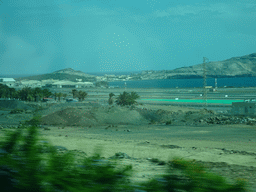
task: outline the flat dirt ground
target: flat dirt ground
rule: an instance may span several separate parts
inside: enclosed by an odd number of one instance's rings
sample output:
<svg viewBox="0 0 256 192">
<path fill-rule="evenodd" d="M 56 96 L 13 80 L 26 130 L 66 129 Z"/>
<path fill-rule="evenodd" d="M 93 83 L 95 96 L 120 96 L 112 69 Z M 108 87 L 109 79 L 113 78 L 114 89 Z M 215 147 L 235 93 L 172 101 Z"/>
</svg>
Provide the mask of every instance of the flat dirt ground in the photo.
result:
<svg viewBox="0 0 256 192">
<path fill-rule="evenodd" d="M 192 160 L 205 166 L 208 170 L 224 176 L 231 182 L 236 178 L 245 178 L 248 182 L 250 191 L 256 191 L 256 126 L 242 124 L 238 125 L 207 125 L 203 124 L 197 125 L 190 123 L 191 118 L 184 122 L 182 118 L 186 112 L 194 112 L 193 118 L 199 117 L 203 118 L 202 114 L 206 115 L 212 115 L 212 112 L 203 111 L 190 108 L 172 107 L 160 105 L 155 105 L 145 104 L 134 109 L 116 106 L 112 107 L 92 107 L 90 104 L 78 107 L 63 107 L 57 110 L 46 109 L 42 112 L 43 118 L 42 125 L 45 127 L 39 129 L 40 137 L 40 141 L 47 141 L 51 144 L 74 152 L 78 165 L 81 158 L 93 155 L 96 149 L 101 148 L 101 155 L 107 159 L 119 152 L 126 154 L 120 161 L 123 165 L 133 164 L 134 173 L 130 179 L 133 183 L 144 181 L 154 177 L 165 173 L 168 165 L 151 161 L 155 158 L 167 162 L 175 157 L 180 157 L 188 160 Z M 169 126 L 164 123 L 166 114 L 175 117 Z M 153 123 L 149 120 L 155 117 L 163 117 L 163 121 Z M 15 114 L 7 116 L 11 119 L 15 119 Z M 4 132 L 0 130 L 0 135 L 3 140 Z M 176 123 L 175 119 L 180 119 Z M 65 153 L 65 149 L 61 152 Z"/>
</svg>

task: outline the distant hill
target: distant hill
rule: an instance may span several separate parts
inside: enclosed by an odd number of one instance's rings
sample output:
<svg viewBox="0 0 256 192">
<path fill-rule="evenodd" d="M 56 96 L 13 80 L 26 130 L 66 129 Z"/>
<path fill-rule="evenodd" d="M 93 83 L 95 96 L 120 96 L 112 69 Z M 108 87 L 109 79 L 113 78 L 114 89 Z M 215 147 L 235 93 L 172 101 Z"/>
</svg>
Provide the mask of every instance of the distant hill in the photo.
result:
<svg viewBox="0 0 256 192">
<path fill-rule="evenodd" d="M 235 57 L 222 61 L 215 61 L 206 63 L 206 68 L 207 74 L 206 72 L 208 78 L 215 78 L 215 77 L 219 78 L 224 77 L 247 77 L 256 76 L 256 53 L 251 54 L 239 57 Z M 139 80 L 162 79 L 178 79 L 203 78 L 204 68 L 203 62 L 202 64 L 195 65 L 187 67 L 183 67 L 172 70 L 152 71 L 154 70 L 147 71 L 143 71 L 139 73 L 134 73 L 130 75 L 129 80 Z M 52 73 L 45 74 L 26 77 L 14 78 L 16 81 L 28 79 L 26 80 L 44 80 L 48 79 L 76 81 L 77 77 L 81 79 L 85 82 L 95 82 L 98 76 L 94 75 L 86 74 L 80 71 L 76 71 L 70 67 L 65 69 L 56 71 Z M 124 80 L 122 79 L 118 79 L 117 75 L 112 78 L 108 78 L 103 81 Z"/>
<path fill-rule="evenodd" d="M 251 54 L 239 57 L 235 57 L 222 61 L 218 61 L 210 62 L 206 63 L 207 78 L 208 77 L 245 77 L 256 76 L 256 52 Z M 152 71 L 143 71 L 143 72 L 136 75 L 133 75 L 132 78 L 133 80 L 160 79 L 168 79 L 195 78 L 203 78 L 203 68 L 204 70 L 203 63 L 201 64 L 195 65 L 187 67 L 183 67 L 172 70 Z"/>
<path fill-rule="evenodd" d="M 74 69 L 70 68 L 66 68 L 66 69 L 55 71 L 56 72 L 40 75 L 38 75 L 26 77 L 14 78 L 16 81 L 25 80 L 25 79 L 30 80 L 47 80 L 45 79 L 63 80 L 76 81 L 77 78 L 83 79 L 81 80 L 87 82 L 92 82 L 96 81 L 96 77 L 97 76 L 93 75 L 86 74 L 80 71 L 75 71 Z"/>
</svg>

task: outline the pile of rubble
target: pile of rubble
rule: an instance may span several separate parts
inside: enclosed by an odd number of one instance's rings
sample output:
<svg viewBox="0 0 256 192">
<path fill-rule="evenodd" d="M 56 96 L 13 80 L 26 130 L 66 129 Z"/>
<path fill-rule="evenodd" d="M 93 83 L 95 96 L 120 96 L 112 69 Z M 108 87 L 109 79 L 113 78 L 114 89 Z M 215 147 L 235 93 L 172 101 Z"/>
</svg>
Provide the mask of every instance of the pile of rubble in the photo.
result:
<svg viewBox="0 0 256 192">
<path fill-rule="evenodd" d="M 256 123 L 256 119 L 254 118 L 247 117 L 235 116 L 222 116 L 218 115 L 220 116 L 215 116 L 203 119 L 199 119 L 198 122 L 200 123 L 215 124 L 219 124 L 223 125 L 228 124 L 238 124 L 255 125 Z"/>
<path fill-rule="evenodd" d="M 143 108 L 137 108 L 137 111 L 146 119 L 152 122 L 159 124 L 178 125 L 210 125 L 215 124 L 224 125 L 233 124 L 237 124 L 256 125 L 256 118 L 254 118 L 246 116 L 233 116 L 226 114 L 218 113 L 211 110 L 202 109 L 198 111 L 190 111 L 184 112 L 180 110 L 176 112 L 172 111 L 168 111 L 159 109 L 160 110 L 155 110 Z"/>
</svg>

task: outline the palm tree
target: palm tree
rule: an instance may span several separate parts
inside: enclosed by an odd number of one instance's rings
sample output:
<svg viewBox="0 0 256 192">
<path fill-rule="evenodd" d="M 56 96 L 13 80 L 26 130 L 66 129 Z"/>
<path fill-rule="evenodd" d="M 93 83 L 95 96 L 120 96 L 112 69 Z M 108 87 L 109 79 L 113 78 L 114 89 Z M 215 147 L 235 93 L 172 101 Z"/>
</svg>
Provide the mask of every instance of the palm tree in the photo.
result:
<svg viewBox="0 0 256 192">
<path fill-rule="evenodd" d="M 84 101 L 85 98 L 88 94 L 86 92 L 80 91 L 79 90 L 78 97 L 80 101 Z"/>
<path fill-rule="evenodd" d="M 61 92 L 60 93 L 56 93 L 56 97 L 58 97 L 58 101 L 60 101 L 60 99 L 63 95 Z"/>
<path fill-rule="evenodd" d="M 0 97 L 3 98 L 7 98 L 7 90 L 5 89 L 0 89 Z"/>
<path fill-rule="evenodd" d="M 75 89 L 72 90 L 73 98 L 77 97 L 78 91 Z"/>
<path fill-rule="evenodd" d="M 141 97 L 135 92 L 131 92 L 131 98 L 134 100 L 139 99 Z"/>
<path fill-rule="evenodd" d="M 26 86 L 26 87 L 23 88 L 20 92 L 20 94 L 21 100 L 26 101 L 31 99 L 32 93 L 31 87 Z"/>
<path fill-rule="evenodd" d="M 28 102 L 29 101 L 33 101 L 34 97 L 33 98 L 32 94 L 29 93 L 27 97 Z"/>
<path fill-rule="evenodd" d="M 9 88 L 9 96 L 12 100 L 13 99 L 16 91 L 14 88 Z"/>
<path fill-rule="evenodd" d="M 114 101 L 113 100 L 113 96 L 115 96 L 115 94 L 114 93 L 110 93 L 109 96 L 109 100 L 108 101 L 109 105 L 112 105 Z"/>
<path fill-rule="evenodd" d="M 50 97 L 48 96 L 54 95 L 47 89 L 43 89 L 42 93 L 43 95 L 43 97 Z"/>
<path fill-rule="evenodd" d="M 131 94 L 124 91 L 123 93 L 119 95 L 116 101 L 117 104 L 123 106 L 128 105 L 132 105 L 136 103 L 136 101 L 134 101 L 140 97 L 136 92 L 132 92 Z"/>
<path fill-rule="evenodd" d="M 56 91 L 54 95 L 55 97 L 55 102 L 57 99 L 57 93 Z"/>
<path fill-rule="evenodd" d="M 64 100 L 67 96 L 68 95 L 64 93 L 62 96 L 64 97 Z"/>
<path fill-rule="evenodd" d="M 37 97 L 39 97 L 41 100 L 42 95 L 42 92 L 41 88 L 37 87 L 32 91 L 33 98 L 34 96 L 34 101 L 37 101 Z"/>
<path fill-rule="evenodd" d="M 19 92 L 20 91 L 16 91 L 13 96 L 13 98 L 18 99 L 20 99 Z"/>
</svg>

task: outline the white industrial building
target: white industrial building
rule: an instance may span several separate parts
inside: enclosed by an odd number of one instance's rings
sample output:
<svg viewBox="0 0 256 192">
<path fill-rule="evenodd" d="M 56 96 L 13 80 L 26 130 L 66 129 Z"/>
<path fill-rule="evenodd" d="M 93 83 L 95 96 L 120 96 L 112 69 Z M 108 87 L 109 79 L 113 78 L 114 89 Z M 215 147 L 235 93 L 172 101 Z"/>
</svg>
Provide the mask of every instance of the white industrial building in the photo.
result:
<svg viewBox="0 0 256 192">
<path fill-rule="evenodd" d="M 94 87 L 94 84 L 91 82 L 80 82 L 64 81 L 57 81 L 59 82 L 49 83 L 45 84 L 46 87 L 57 88 L 81 88 Z"/>
<path fill-rule="evenodd" d="M 17 82 L 16 86 L 20 86 L 25 87 L 25 86 L 33 88 L 38 87 L 42 87 L 42 82 L 37 80 L 24 80 L 22 81 L 18 84 Z"/>
<path fill-rule="evenodd" d="M 10 87 L 14 86 L 15 84 L 15 80 L 12 78 L 0 78 L 0 83 L 5 84 Z"/>
<path fill-rule="evenodd" d="M 81 79 L 77 79 L 78 82 L 74 82 L 65 80 L 59 81 L 61 80 L 55 80 L 51 79 L 45 80 L 26 80 L 16 81 L 12 78 L 0 78 L 0 83 L 4 84 L 10 87 L 21 87 L 19 88 L 28 87 L 34 88 L 38 87 L 61 88 L 80 88 L 95 87 L 93 83 L 91 82 L 81 82 Z"/>
</svg>

